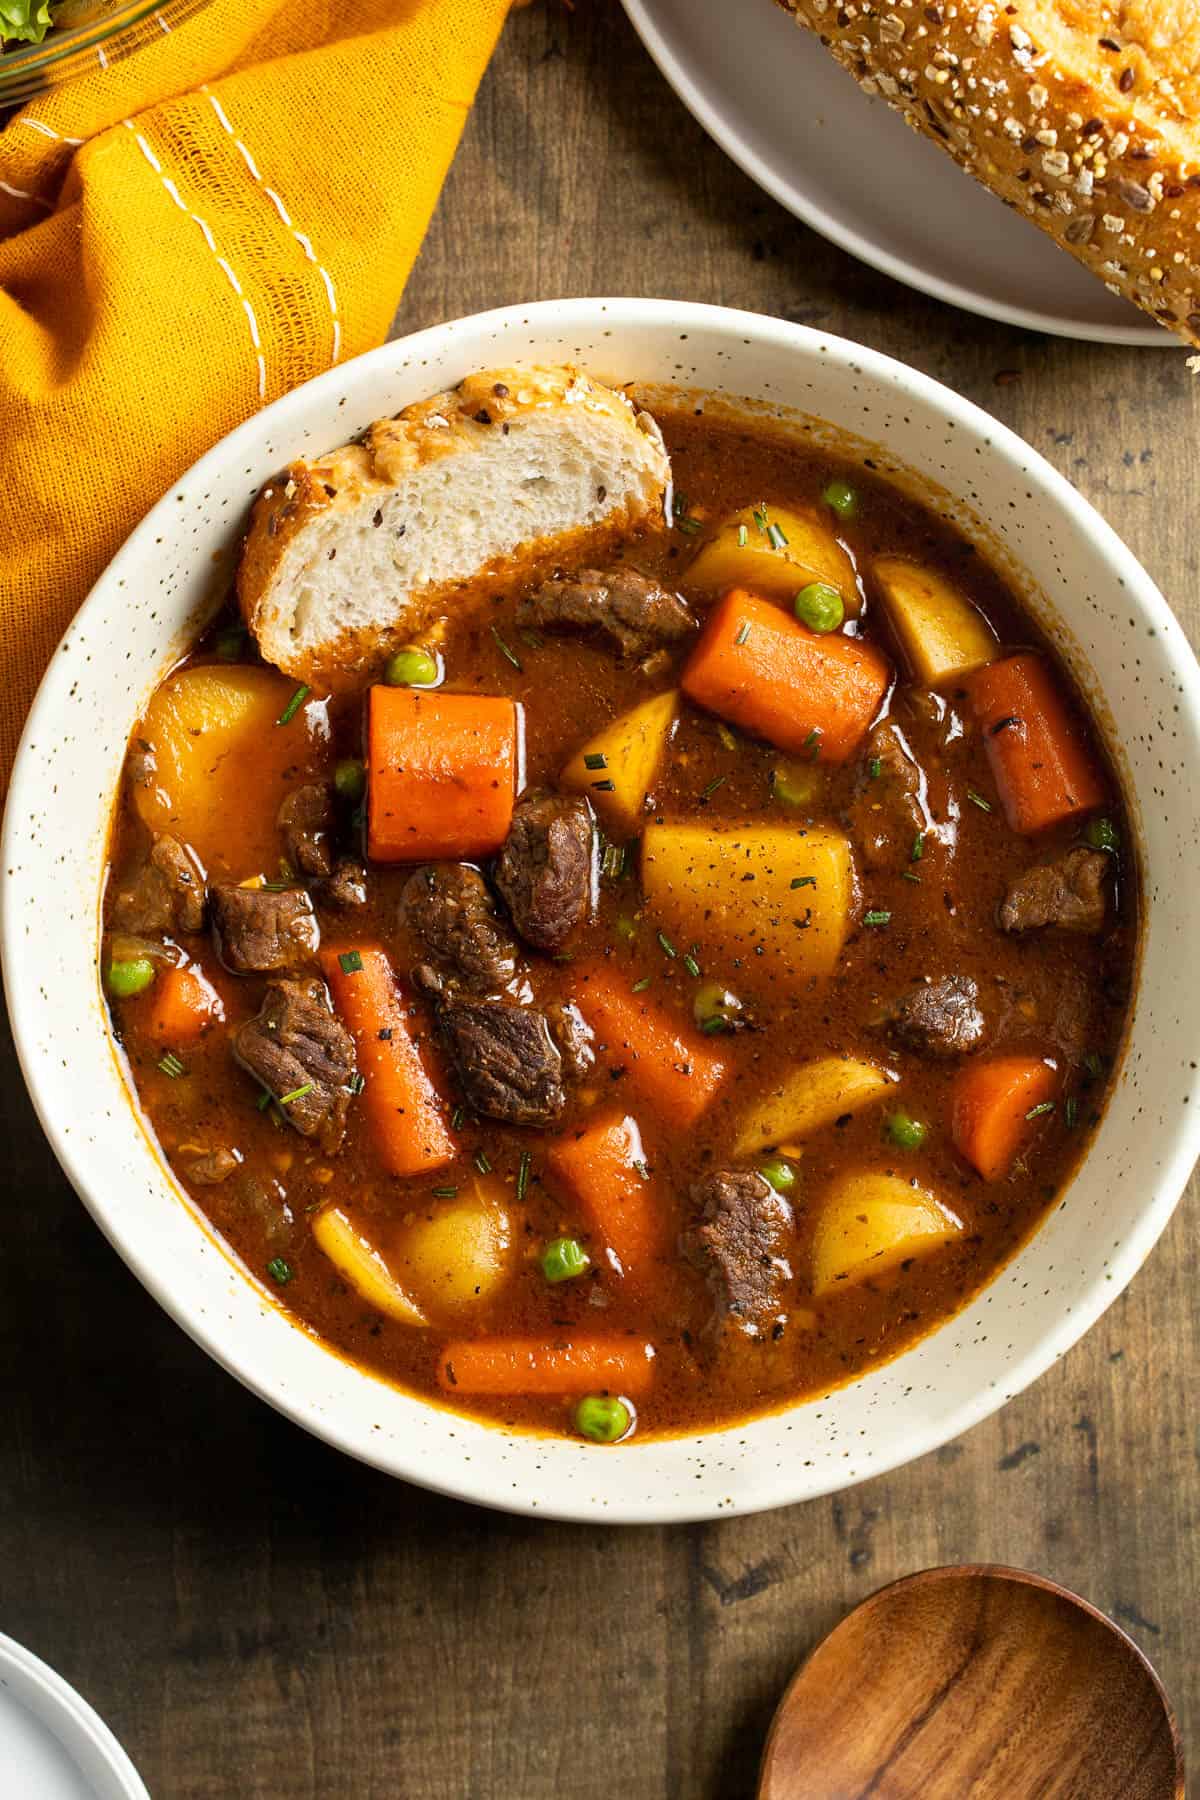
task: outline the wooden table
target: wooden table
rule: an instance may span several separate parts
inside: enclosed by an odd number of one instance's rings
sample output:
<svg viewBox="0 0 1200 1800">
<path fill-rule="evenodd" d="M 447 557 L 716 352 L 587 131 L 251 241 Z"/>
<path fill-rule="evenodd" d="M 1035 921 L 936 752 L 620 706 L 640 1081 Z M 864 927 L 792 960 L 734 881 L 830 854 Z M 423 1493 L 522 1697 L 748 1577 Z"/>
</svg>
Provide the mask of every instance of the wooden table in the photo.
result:
<svg viewBox="0 0 1200 1800">
<path fill-rule="evenodd" d="M 1145 1270 L 1082 1344 L 1020 1400 L 940 1453 L 836 1498 L 772 1514 L 672 1530 L 587 1529 L 504 1518 L 430 1496 L 357 1466 L 293 1428 L 216 1369 L 152 1303 L 88 1221 L 45 1147 L 10 1055 L 0 1089 L 9 1180 L 0 1248 L 0 1626 L 48 1658 L 89 1695 L 129 1747 L 157 1800 L 732 1800 L 751 1795 L 764 1728 L 792 1667 L 849 1606 L 898 1574 L 953 1560 L 996 1560 L 1045 1572 L 1076 1588 L 1123 1623 L 1158 1665 L 1198 1756 L 1200 1669 L 1194 1646 L 1200 1581 L 1196 1201 L 1192 1193 Z M 827 246 L 757 191 L 693 124 L 647 60 L 614 0 L 550 1 L 511 20 L 396 325 L 402 331 L 507 301 L 577 294 L 653 294 L 726 303 L 813 323 L 886 350 L 952 385 L 1021 432 L 1093 499 L 1146 563 L 1194 634 L 1200 625 L 1193 475 L 1200 389 L 1177 354 L 1066 343 L 991 324 L 923 299 Z"/>
</svg>

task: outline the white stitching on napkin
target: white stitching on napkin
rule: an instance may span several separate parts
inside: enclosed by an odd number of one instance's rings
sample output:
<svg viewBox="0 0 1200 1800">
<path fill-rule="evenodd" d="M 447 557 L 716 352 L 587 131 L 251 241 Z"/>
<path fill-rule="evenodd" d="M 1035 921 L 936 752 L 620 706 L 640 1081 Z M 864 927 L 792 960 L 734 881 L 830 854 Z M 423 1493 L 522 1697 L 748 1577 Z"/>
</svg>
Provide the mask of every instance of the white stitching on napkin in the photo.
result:
<svg viewBox="0 0 1200 1800">
<path fill-rule="evenodd" d="M 316 268 L 323 281 L 330 309 L 332 326 L 332 343 L 331 366 L 339 362 L 341 343 L 341 325 L 336 291 L 329 273 L 317 257 L 310 239 L 295 226 L 277 192 L 265 183 L 247 147 L 236 134 L 229 119 L 216 95 L 205 85 L 199 90 L 205 94 L 213 108 L 220 123 L 239 151 L 253 179 L 272 202 L 285 226 L 289 230 L 307 258 Z"/>
<path fill-rule="evenodd" d="M 161 163 L 142 134 L 136 131 L 131 120 L 122 122 L 132 132 L 146 160 L 159 177 L 167 193 L 180 210 L 196 224 L 209 248 L 240 301 L 248 319 L 252 344 L 255 352 L 258 375 L 258 394 L 260 399 L 265 398 L 266 386 L 266 370 L 257 321 L 252 307 L 230 265 L 219 253 L 211 230 L 206 221 L 190 209 L 183 200 L 175 183 L 165 172 Z"/>
</svg>

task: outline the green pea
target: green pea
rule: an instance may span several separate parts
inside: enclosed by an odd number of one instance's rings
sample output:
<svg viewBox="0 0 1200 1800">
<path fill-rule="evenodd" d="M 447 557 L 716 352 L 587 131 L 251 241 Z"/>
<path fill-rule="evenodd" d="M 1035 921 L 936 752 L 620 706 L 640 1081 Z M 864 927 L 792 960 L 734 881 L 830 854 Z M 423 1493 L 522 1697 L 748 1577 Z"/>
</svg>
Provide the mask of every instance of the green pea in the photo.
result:
<svg viewBox="0 0 1200 1800">
<path fill-rule="evenodd" d="M 626 1403 L 615 1396 L 601 1395 L 589 1395 L 582 1398 L 575 1409 L 574 1420 L 577 1430 L 585 1437 L 597 1443 L 613 1443 L 624 1437 L 631 1429 L 632 1421 L 630 1410 Z"/>
<path fill-rule="evenodd" d="M 1093 849 L 1114 853 L 1118 852 L 1120 845 L 1120 836 L 1113 822 L 1106 817 L 1089 820 L 1085 830 L 1085 840 Z"/>
<path fill-rule="evenodd" d="M 241 626 L 234 626 L 222 630 L 217 636 L 214 647 L 216 655 L 222 660 L 229 662 L 237 662 L 243 654 L 248 634 L 246 628 Z"/>
<path fill-rule="evenodd" d="M 153 961 L 146 956 L 127 960 L 113 961 L 107 969 L 106 984 L 111 995 L 117 998 L 130 998 L 146 990 L 154 981 L 156 972 Z"/>
<path fill-rule="evenodd" d="M 794 609 L 796 617 L 814 632 L 824 634 L 837 630 L 842 625 L 844 618 L 844 606 L 840 593 L 826 582 L 815 582 L 807 585 L 795 596 Z"/>
<path fill-rule="evenodd" d="M 590 1259 L 579 1242 L 573 1238 L 561 1237 L 547 1243 L 542 1252 L 541 1267 L 544 1278 L 550 1283 L 557 1283 L 575 1278 L 583 1274 L 590 1265 Z"/>
<path fill-rule="evenodd" d="M 920 1148 L 926 1136 L 926 1126 L 903 1111 L 897 1111 L 888 1115 L 886 1122 L 887 1135 L 897 1147 L 908 1150 L 916 1150 Z"/>
<path fill-rule="evenodd" d="M 859 497 L 857 491 L 846 482 L 839 480 L 832 480 L 823 491 L 822 497 L 826 504 L 842 518 L 847 519 L 854 517 L 857 513 L 859 505 Z"/>
<path fill-rule="evenodd" d="M 440 677 L 439 663 L 435 655 L 417 646 L 411 646 L 399 651 L 389 658 L 384 668 L 383 681 L 389 686 L 426 687 L 435 685 Z"/>
<path fill-rule="evenodd" d="M 348 758 L 338 761 L 334 773 L 334 783 L 337 793 L 348 802 L 357 804 L 363 797 L 366 786 L 366 772 L 364 763 L 358 758 Z"/>
<path fill-rule="evenodd" d="M 796 1180 L 796 1171 L 792 1164 L 781 1158 L 773 1158 L 759 1165 L 758 1171 L 769 1184 L 779 1193 L 785 1194 L 793 1188 Z"/>
<path fill-rule="evenodd" d="M 819 796 L 822 785 L 822 777 L 813 767 L 776 767 L 771 774 L 771 798 L 784 805 L 799 808 L 811 807 Z"/>
<path fill-rule="evenodd" d="M 709 1035 L 734 1029 L 742 1009 L 742 1001 L 717 981 L 704 982 L 697 990 L 693 998 L 693 1016 L 699 1029 Z"/>
</svg>

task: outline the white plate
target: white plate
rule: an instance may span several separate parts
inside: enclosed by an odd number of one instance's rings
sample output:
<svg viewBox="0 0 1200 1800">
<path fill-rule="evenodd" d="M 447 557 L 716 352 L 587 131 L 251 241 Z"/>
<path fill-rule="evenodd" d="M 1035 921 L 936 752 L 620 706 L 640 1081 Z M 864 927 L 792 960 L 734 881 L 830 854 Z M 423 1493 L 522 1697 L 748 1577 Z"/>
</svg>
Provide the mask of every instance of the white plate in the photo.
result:
<svg viewBox="0 0 1200 1800">
<path fill-rule="evenodd" d="M 124 1751 L 102 1720 L 71 1686 L 32 1653 L 0 1633 L 0 1792 L 14 1800 L 151 1800 L 147 1790 Z"/>
<path fill-rule="evenodd" d="M 917 135 L 882 101 L 867 98 L 811 34 L 797 26 L 770 0 L 623 0 L 627 13 L 661 70 L 690 111 L 738 165 L 772 196 L 816 230 L 871 265 L 937 298 L 1001 321 L 1057 335 L 1150 347 L 1176 347 L 1179 341 L 1110 291 L 1037 229 L 959 170 L 945 154 Z"/>
</svg>

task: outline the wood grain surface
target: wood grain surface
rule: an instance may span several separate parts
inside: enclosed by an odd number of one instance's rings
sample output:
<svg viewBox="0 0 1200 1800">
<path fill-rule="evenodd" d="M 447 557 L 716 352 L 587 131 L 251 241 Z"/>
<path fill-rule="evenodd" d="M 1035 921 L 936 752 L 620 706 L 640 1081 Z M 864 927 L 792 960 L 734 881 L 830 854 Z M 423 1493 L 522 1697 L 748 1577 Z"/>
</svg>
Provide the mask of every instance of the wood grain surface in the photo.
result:
<svg viewBox="0 0 1200 1800">
<path fill-rule="evenodd" d="M 309 1439 L 223 1375 L 153 1304 L 89 1222 L 47 1150 L 8 1050 L 0 1095 L 6 1180 L 0 1262 L 0 1626 L 52 1662 L 97 1705 L 137 1759 L 156 1800 L 749 1800 L 771 1711 L 799 1661 L 851 1606 L 894 1577 L 947 1561 L 997 1561 L 1051 1574 L 1115 1617 L 1153 1659 L 1176 1705 L 1187 1744 L 1200 1732 L 1200 1667 L 1196 1655 L 1200 1493 L 1195 1406 L 1200 1275 L 1193 1191 L 1144 1271 L 1083 1343 L 1023 1397 L 940 1453 L 832 1500 L 703 1527 L 617 1531 L 496 1517 L 389 1481 Z M 548 0 L 511 18 L 396 324 L 398 333 L 499 303 L 576 294 L 649 294 L 721 302 L 817 324 L 888 351 L 950 384 L 1021 432 L 1096 502 L 1161 584 L 1195 639 L 1200 630 L 1194 478 L 1200 389 L 1178 352 L 1106 348 L 1038 337 L 929 302 L 830 247 L 756 190 L 693 123 L 646 58 L 615 0 Z"/>
</svg>

